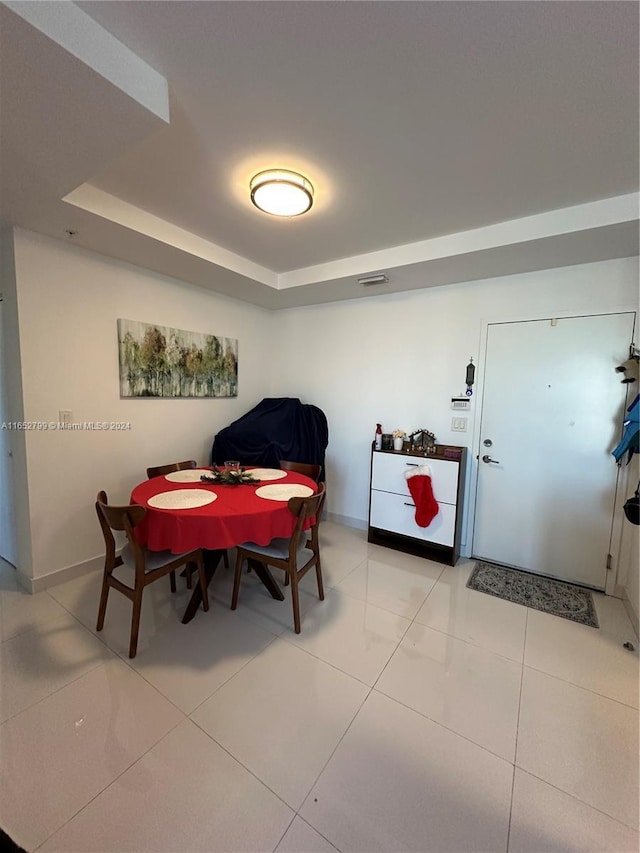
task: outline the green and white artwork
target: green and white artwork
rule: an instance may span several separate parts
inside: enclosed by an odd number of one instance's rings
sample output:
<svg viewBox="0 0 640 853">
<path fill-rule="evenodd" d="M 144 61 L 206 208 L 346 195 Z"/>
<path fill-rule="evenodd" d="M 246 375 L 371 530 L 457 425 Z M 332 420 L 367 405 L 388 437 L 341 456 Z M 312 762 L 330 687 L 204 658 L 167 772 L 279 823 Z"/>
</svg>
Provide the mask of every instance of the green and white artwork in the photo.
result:
<svg viewBox="0 0 640 853">
<path fill-rule="evenodd" d="M 187 331 L 118 318 L 118 336 L 120 391 L 120 397 L 183 397 L 187 398 L 214 397 L 236 397 L 238 392 L 238 339 Z"/>
</svg>

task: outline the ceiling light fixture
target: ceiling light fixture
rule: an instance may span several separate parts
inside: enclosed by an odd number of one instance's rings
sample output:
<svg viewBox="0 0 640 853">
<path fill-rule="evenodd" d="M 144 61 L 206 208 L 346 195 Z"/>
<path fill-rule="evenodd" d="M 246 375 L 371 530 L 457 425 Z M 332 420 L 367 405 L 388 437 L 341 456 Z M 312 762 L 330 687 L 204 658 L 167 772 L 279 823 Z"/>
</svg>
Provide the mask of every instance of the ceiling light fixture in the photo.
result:
<svg viewBox="0 0 640 853">
<path fill-rule="evenodd" d="M 272 215 L 290 217 L 302 214 L 309 210 L 313 203 L 314 189 L 310 181 L 302 175 L 291 171 L 280 169 L 273 169 L 260 172 L 251 179 L 250 185 L 251 199 L 254 205 L 263 211 Z"/>
<path fill-rule="evenodd" d="M 387 275 L 382 274 L 359 278 L 357 279 L 358 283 L 364 286 L 371 286 L 379 284 L 388 283 L 389 279 Z"/>
</svg>

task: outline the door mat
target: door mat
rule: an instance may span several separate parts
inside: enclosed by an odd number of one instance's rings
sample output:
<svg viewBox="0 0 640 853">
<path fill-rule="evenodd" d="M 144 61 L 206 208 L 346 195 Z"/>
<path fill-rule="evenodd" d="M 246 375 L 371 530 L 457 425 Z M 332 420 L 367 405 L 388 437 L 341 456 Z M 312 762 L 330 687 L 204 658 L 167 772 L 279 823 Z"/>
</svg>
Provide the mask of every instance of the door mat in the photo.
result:
<svg viewBox="0 0 640 853">
<path fill-rule="evenodd" d="M 470 575 L 467 587 L 496 597 L 581 623 L 595 628 L 599 627 L 592 594 L 589 590 L 570 584 L 546 578 L 520 570 L 478 561 Z"/>
</svg>

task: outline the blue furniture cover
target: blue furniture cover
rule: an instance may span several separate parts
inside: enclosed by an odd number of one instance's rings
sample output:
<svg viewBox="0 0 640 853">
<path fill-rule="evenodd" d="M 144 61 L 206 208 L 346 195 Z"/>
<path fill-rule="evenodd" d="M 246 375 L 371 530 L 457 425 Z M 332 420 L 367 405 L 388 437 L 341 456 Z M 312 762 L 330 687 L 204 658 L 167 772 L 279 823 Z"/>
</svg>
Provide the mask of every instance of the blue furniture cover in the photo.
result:
<svg viewBox="0 0 640 853">
<path fill-rule="evenodd" d="M 232 459 L 239 460 L 242 464 L 278 468 L 280 459 L 322 465 L 321 481 L 325 479 L 324 474 L 325 452 L 328 445 L 328 428 L 327 419 L 323 411 L 314 405 L 304 404 L 297 398 L 265 398 L 255 407 L 233 423 L 223 429 L 215 436 L 211 453 L 211 464 L 219 464 Z"/>
</svg>

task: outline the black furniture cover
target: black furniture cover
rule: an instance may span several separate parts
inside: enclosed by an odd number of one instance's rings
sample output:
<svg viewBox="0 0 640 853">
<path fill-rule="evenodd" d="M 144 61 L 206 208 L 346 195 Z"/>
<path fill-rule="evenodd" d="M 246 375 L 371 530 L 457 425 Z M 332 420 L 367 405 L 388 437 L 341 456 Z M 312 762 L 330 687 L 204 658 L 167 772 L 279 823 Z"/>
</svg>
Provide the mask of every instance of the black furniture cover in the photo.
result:
<svg viewBox="0 0 640 853">
<path fill-rule="evenodd" d="M 279 459 L 322 465 L 321 479 L 324 480 L 325 451 L 328 444 L 328 424 L 324 412 L 314 405 L 304 404 L 297 398 L 265 398 L 255 407 L 230 425 L 224 428 L 215 436 L 211 453 L 211 464 L 221 464 L 228 460 L 238 460 L 244 465 L 257 465 L 274 468 L 279 468 Z"/>
</svg>

